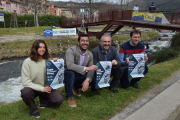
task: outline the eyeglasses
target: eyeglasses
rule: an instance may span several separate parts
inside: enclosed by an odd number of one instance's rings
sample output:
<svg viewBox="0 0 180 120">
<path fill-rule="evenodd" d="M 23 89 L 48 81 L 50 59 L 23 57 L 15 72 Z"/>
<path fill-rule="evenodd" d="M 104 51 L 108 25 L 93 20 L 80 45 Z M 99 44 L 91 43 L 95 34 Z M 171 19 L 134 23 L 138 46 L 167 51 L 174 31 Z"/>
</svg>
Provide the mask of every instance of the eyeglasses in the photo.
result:
<svg viewBox="0 0 180 120">
<path fill-rule="evenodd" d="M 82 42 L 89 42 L 89 40 L 79 40 Z"/>
</svg>

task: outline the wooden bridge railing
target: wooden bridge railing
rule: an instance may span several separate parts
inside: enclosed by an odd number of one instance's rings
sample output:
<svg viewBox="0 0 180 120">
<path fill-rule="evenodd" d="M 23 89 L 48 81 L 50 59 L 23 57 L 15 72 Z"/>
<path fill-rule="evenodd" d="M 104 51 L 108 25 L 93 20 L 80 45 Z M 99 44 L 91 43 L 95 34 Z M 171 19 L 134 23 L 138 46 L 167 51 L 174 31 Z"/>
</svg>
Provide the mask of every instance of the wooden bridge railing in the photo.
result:
<svg viewBox="0 0 180 120">
<path fill-rule="evenodd" d="M 94 17 L 95 16 L 85 17 L 84 18 L 84 22 L 85 22 L 84 24 L 94 23 L 98 23 L 102 22 L 102 23 L 106 21 L 117 20 L 131 20 L 133 10 L 127 10 L 111 9 L 113 10 L 108 10 L 108 11 L 104 13 L 100 13 Z M 169 22 L 169 23 L 173 24 L 177 24 L 180 25 L 180 11 L 156 11 L 156 13 L 163 13 L 166 18 Z M 75 27 L 77 24 L 77 26 L 82 25 L 82 20 L 83 18 L 81 17 L 77 17 L 79 18 L 74 18 L 63 20 L 61 22 L 61 27 L 72 27 L 70 26 Z M 145 10 L 141 10 L 138 12 L 150 12 L 146 10 Z"/>
</svg>

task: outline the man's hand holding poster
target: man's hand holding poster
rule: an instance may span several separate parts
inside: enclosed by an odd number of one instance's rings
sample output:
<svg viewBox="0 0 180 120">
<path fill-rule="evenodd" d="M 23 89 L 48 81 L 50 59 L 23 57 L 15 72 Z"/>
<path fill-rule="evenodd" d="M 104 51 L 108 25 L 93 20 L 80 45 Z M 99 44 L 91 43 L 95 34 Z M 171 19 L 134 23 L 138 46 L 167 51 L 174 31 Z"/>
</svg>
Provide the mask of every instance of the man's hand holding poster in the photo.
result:
<svg viewBox="0 0 180 120">
<path fill-rule="evenodd" d="M 64 86 L 64 59 L 58 59 L 58 60 L 54 62 L 53 60 L 46 61 L 46 74 L 47 82 L 47 86 L 50 86 L 52 89 L 56 89 L 61 87 Z"/>
<path fill-rule="evenodd" d="M 131 78 L 144 77 L 145 65 L 144 54 L 133 54 L 129 56 L 128 72 L 128 78 Z"/>
<path fill-rule="evenodd" d="M 95 88 L 98 89 L 96 88 L 101 88 L 110 86 L 110 81 L 111 71 L 112 65 L 110 61 L 101 61 L 95 64 L 98 66 L 98 70 L 96 72 L 96 81 Z"/>
</svg>

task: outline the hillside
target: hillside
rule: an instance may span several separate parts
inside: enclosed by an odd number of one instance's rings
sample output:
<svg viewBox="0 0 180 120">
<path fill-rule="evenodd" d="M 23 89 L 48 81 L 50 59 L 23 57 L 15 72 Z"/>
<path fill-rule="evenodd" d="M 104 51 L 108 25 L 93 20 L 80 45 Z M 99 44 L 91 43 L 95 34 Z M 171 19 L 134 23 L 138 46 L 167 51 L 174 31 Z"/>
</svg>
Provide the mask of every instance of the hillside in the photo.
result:
<svg viewBox="0 0 180 120">
<path fill-rule="evenodd" d="M 179 7 L 180 3 L 180 0 L 151 0 L 153 1 L 145 0 L 139 0 L 138 5 L 139 3 L 139 9 L 142 10 L 148 10 L 150 5 L 151 5 L 152 2 L 154 2 L 154 6 L 155 4 L 157 10 L 162 11 L 180 11 L 180 5 Z M 136 0 L 131 3 L 131 4 L 135 3 L 136 5 L 135 1 L 138 1 Z"/>
</svg>

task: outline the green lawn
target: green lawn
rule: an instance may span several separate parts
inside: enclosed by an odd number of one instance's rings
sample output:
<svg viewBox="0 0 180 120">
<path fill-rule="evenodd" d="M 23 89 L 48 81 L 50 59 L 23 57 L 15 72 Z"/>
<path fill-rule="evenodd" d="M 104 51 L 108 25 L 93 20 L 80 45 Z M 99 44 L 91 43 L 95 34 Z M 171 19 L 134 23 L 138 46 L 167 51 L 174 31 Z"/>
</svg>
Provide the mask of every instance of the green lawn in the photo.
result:
<svg viewBox="0 0 180 120">
<path fill-rule="evenodd" d="M 130 103 L 136 100 L 145 93 L 149 90 L 155 85 L 161 83 L 164 79 L 168 77 L 174 72 L 179 69 L 180 65 L 180 56 L 179 58 L 154 65 L 149 67 L 149 71 L 144 78 L 143 77 L 139 83 L 141 87 L 141 89 L 135 89 L 131 87 L 126 90 L 122 89 L 118 83 L 117 89 L 119 90 L 119 93 L 113 94 L 115 93 L 110 92 L 108 88 L 99 89 L 95 92 L 91 92 L 90 89 L 83 93 L 82 91 L 82 95 L 81 97 L 77 97 L 75 96 L 74 98 L 77 104 L 76 108 L 69 107 L 65 100 L 63 103 L 59 108 L 48 108 L 42 109 L 38 108 L 41 114 L 41 118 L 39 119 L 46 120 L 44 119 L 57 120 L 85 120 L 83 119 L 90 120 L 102 120 L 107 119 L 114 115 L 121 110 Z M 12 120 L 17 119 L 24 120 L 29 119 L 27 120 L 35 119 L 29 115 L 28 107 L 25 104 L 22 100 L 13 103 L 0 106 L 0 118 L 4 120 Z M 64 99 L 65 99 L 65 92 L 64 88 L 61 88 L 57 90 L 60 92 Z M 36 104 L 38 107 L 39 103 L 38 100 L 36 98 Z"/>
<path fill-rule="evenodd" d="M 0 32 L 1 30 L 0 35 L 0 36 L 7 35 L 30 35 L 35 33 L 35 27 L 24 27 L 20 28 L 0 28 Z M 36 33 L 39 34 L 43 34 L 43 29 L 51 29 L 51 27 L 45 26 L 39 26 L 41 27 L 36 27 Z"/>
<path fill-rule="evenodd" d="M 85 120 L 83 119 L 90 120 L 102 120 L 107 119 L 114 115 L 121 110 L 130 103 L 136 100 L 145 93 L 149 90 L 155 85 L 161 83 L 163 79 L 167 78 L 169 76 L 174 72 L 179 69 L 180 65 L 180 56 L 179 58 L 169 61 L 154 65 L 149 67 L 149 71 L 145 77 L 140 80 L 139 84 L 142 89 L 135 89 L 131 87 L 126 90 L 122 89 L 118 83 L 117 88 L 119 93 L 115 94 L 110 92 L 108 88 L 99 89 L 95 92 L 92 92 L 89 90 L 83 93 L 81 97 L 74 97 L 75 100 L 78 106 L 74 108 L 69 107 L 65 101 L 59 108 L 51 108 L 39 109 L 41 115 L 40 119 L 44 120 L 48 119 L 53 120 Z M 13 103 L 0 106 L 0 119 L 7 120 L 15 120 L 13 119 L 27 120 L 34 119 L 29 114 L 29 110 L 22 100 Z M 26 56 L 29 54 L 29 50 L 34 40 L 29 41 L 24 41 L 2 42 L 0 43 L 0 47 L 1 57 L 3 58 L 15 56 Z M 68 44 L 67 39 L 58 39 L 59 40 L 45 40 L 48 46 L 49 51 L 51 55 L 56 54 L 63 53 L 67 48 Z M 157 33 L 153 32 L 142 34 L 141 40 L 145 40 L 149 38 L 152 39 L 157 37 Z M 129 35 L 123 35 L 119 36 L 113 36 L 113 39 L 120 42 L 129 40 Z M 90 51 L 95 47 L 99 45 L 99 41 L 94 38 L 90 38 L 90 44 L 89 49 Z M 64 88 L 57 89 L 65 100 L 65 92 Z M 68 39 L 70 42 L 70 46 L 77 44 L 77 39 Z M 17 28 L 22 31 L 27 29 L 31 29 L 31 28 Z M 60 40 L 61 40 L 62 44 L 62 51 L 59 47 Z M 38 99 L 36 99 L 36 105 L 39 105 Z M 11 28 L 10 31 L 13 31 L 14 28 Z M 41 32 L 46 28 L 42 28 Z M 16 32 L 12 35 L 17 34 L 17 29 Z M 31 32 L 33 32 L 33 26 Z M 2 28 L 5 29 L 9 28 Z M 26 32 L 23 33 L 26 34 Z"/>
</svg>

